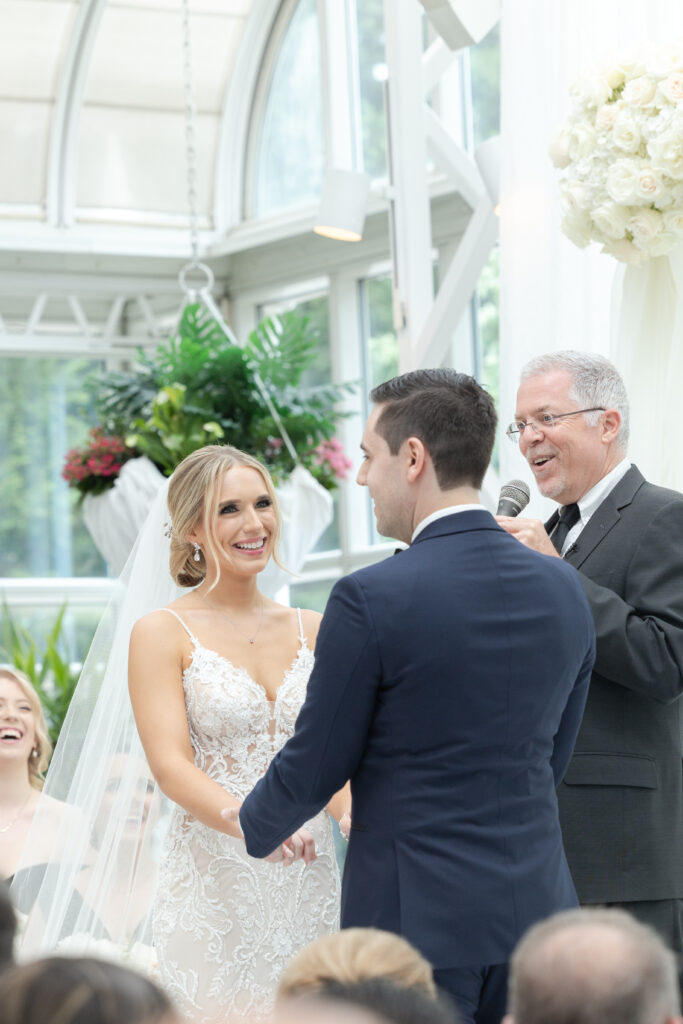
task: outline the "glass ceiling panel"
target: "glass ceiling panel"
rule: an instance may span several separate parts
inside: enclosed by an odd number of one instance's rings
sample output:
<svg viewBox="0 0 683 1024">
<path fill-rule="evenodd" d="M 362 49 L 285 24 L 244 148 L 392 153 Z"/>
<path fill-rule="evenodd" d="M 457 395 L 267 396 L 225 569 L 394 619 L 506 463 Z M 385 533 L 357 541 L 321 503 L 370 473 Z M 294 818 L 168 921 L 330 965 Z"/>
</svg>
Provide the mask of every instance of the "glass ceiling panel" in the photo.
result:
<svg viewBox="0 0 683 1024">
<path fill-rule="evenodd" d="M 182 113 L 90 107 L 83 110 L 78 151 L 77 207 L 99 207 L 111 210 L 163 211 L 181 215 L 187 212 L 186 164 L 184 154 L 184 117 Z M 198 211 L 208 215 L 211 211 L 215 151 L 219 120 L 218 116 L 198 114 L 196 123 Z"/>
<path fill-rule="evenodd" d="M 184 104 L 183 85 L 183 38 L 181 10 L 150 9 L 108 5 L 104 11 L 92 55 L 85 96 L 86 104 L 139 108 L 182 109 Z M 229 15 L 200 14 L 191 16 L 191 40 L 195 102 L 198 109 L 218 112 L 221 108 L 234 56 L 244 25 L 244 18 Z"/>
<path fill-rule="evenodd" d="M 41 202 L 45 193 L 46 164 L 52 104 L 7 100 L 0 103 L 0 137 L 3 157 L 0 161 L 0 204 L 37 204 Z"/>
<path fill-rule="evenodd" d="M 77 3 L 58 0 L 2 0 L 0 15 L 0 99 L 53 100 L 57 88 L 61 67 L 77 10 Z"/>
</svg>

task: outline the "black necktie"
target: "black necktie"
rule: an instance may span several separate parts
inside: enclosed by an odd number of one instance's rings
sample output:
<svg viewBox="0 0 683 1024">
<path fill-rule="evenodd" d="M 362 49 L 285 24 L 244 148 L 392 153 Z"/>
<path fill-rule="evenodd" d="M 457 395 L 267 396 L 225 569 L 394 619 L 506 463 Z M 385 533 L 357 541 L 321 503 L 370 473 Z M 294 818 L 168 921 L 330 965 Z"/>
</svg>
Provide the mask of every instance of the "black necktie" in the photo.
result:
<svg viewBox="0 0 683 1024">
<path fill-rule="evenodd" d="M 550 539 L 557 552 L 561 555 L 563 546 L 567 536 L 572 527 L 577 523 L 580 518 L 580 513 L 578 504 L 575 503 L 562 507 L 559 513 L 559 517 Z"/>
</svg>

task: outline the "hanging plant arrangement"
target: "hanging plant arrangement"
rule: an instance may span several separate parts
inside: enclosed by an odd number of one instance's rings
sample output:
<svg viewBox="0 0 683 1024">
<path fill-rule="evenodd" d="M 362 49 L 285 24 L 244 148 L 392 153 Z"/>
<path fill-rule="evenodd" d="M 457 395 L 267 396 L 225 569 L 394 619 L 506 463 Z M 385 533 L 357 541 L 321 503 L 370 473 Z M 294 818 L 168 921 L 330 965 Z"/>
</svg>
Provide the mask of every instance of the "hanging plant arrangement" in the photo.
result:
<svg viewBox="0 0 683 1024">
<path fill-rule="evenodd" d="M 108 372 L 92 378 L 90 384 L 101 421 L 85 449 L 72 449 L 67 455 L 63 475 L 81 494 L 100 494 L 113 486 L 125 461 L 134 456 L 145 456 L 167 476 L 184 457 L 207 443 L 227 443 L 254 455 L 267 465 L 276 482 L 286 479 L 295 467 L 295 460 L 257 383 L 262 382 L 282 426 L 289 437 L 298 460 L 326 489 L 333 489 L 352 466 L 334 435 L 339 416 L 338 402 L 349 386 L 301 386 L 302 376 L 315 360 L 317 339 L 306 319 L 293 312 L 261 321 L 243 348 L 233 344 L 203 305 L 194 302 L 185 307 L 175 336 L 159 345 L 153 355 L 139 351 L 137 369 L 127 372 Z"/>
</svg>

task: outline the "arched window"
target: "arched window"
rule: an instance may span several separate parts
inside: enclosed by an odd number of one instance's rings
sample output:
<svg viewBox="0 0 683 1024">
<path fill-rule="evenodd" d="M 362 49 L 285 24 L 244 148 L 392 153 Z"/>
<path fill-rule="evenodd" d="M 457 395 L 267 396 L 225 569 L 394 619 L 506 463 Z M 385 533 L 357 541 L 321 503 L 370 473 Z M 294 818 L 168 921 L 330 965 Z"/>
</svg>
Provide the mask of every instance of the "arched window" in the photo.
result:
<svg viewBox="0 0 683 1024">
<path fill-rule="evenodd" d="M 324 150 L 321 95 L 320 42 L 316 0 L 300 0 L 293 9 L 285 10 L 288 20 L 281 32 L 275 31 L 271 47 L 273 66 L 255 106 L 263 112 L 256 119 L 256 138 L 251 141 L 255 157 L 251 179 L 252 196 L 247 198 L 247 216 L 261 217 L 294 205 L 314 202 L 319 198 L 324 164 Z"/>
</svg>

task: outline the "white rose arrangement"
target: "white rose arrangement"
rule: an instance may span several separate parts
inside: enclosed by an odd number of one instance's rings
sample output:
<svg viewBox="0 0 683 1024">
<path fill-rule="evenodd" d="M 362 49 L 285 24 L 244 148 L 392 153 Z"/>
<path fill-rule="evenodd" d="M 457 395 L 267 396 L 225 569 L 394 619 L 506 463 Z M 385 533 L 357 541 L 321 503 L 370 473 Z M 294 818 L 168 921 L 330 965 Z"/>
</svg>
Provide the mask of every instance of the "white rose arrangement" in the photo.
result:
<svg viewBox="0 0 683 1024">
<path fill-rule="evenodd" d="M 567 122 L 559 127 L 548 150 L 554 165 L 561 170 L 562 231 L 581 249 L 593 241 L 602 242 L 603 251 L 624 262 L 639 266 L 650 258 L 668 254 L 683 238 L 683 45 L 679 52 L 642 61 L 625 61 L 581 79 L 571 88 L 572 106 Z"/>
</svg>

